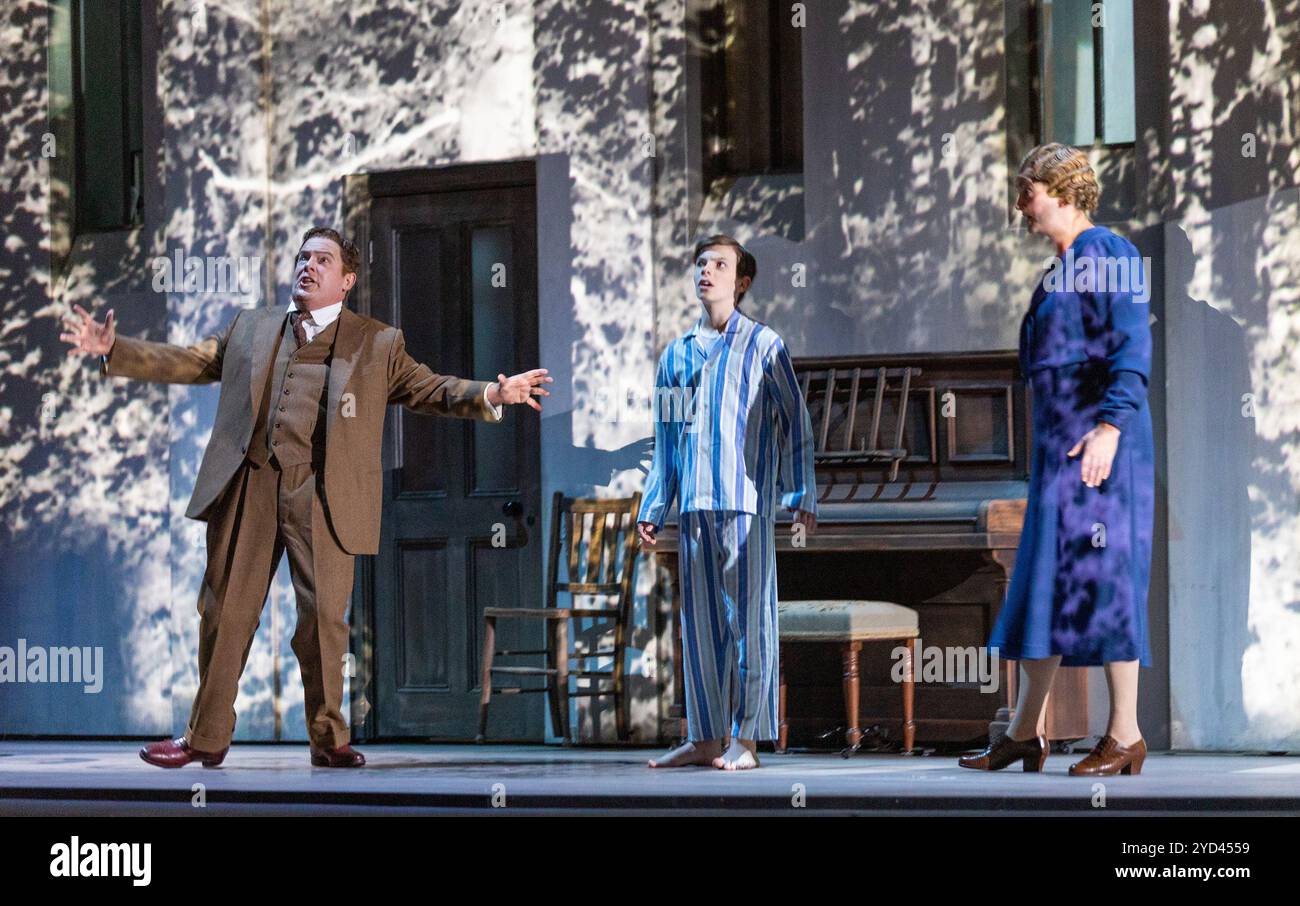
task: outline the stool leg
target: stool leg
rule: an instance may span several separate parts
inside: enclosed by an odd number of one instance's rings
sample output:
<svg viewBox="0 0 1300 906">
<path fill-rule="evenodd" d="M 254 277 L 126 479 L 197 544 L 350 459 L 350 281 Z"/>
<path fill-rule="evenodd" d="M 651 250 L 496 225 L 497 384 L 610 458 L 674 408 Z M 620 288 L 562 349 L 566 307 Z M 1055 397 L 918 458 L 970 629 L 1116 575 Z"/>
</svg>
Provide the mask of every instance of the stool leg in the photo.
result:
<svg viewBox="0 0 1300 906">
<path fill-rule="evenodd" d="M 778 665 L 779 677 L 778 717 L 778 738 L 776 748 L 777 753 L 784 753 L 787 748 L 788 739 L 787 714 L 787 685 L 784 664 L 784 649 L 779 647 Z"/>
<path fill-rule="evenodd" d="M 847 728 L 846 733 L 846 741 L 848 745 L 841 754 L 846 758 L 858 751 L 861 741 L 861 732 L 858 726 L 859 718 L 859 654 L 862 644 L 859 640 L 843 643 L 842 650 L 842 659 L 843 669 L 842 680 Z"/>
<path fill-rule="evenodd" d="M 912 754 L 914 749 L 915 735 L 914 710 L 914 680 L 913 676 L 916 638 L 908 638 L 905 643 L 907 652 L 902 690 L 903 698 L 903 754 Z"/>
</svg>

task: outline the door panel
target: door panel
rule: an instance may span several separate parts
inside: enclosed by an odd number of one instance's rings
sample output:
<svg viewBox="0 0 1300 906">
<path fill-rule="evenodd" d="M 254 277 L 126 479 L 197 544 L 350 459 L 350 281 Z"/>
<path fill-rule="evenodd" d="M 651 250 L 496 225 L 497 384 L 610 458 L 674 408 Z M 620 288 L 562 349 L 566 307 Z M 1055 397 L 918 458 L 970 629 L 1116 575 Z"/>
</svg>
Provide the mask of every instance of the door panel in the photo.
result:
<svg viewBox="0 0 1300 906">
<path fill-rule="evenodd" d="M 528 406 L 512 406 L 501 424 L 419 415 L 393 406 L 385 423 L 383 533 L 371 571 L 374 633 L 374 732 L 380 736 L 470 740 L 476 734 L 483 608 L 541 606 L 539 415 Z M 537 367 L 535 190 L 531 184 L 375 197 L 371 204 L 370 315 L 402 329 L 409 354 L 439 373 L 484 380 Z M 493 699 L 490 732 L 493 739 L 541 739 L 544 729 L 544 696 L 506 696 Z M 540 648 L 541 633 L 510 624 L 499 628 L 499 646 Z M 472 183 L 474 168 L 457 168 Z"/>
</svg>

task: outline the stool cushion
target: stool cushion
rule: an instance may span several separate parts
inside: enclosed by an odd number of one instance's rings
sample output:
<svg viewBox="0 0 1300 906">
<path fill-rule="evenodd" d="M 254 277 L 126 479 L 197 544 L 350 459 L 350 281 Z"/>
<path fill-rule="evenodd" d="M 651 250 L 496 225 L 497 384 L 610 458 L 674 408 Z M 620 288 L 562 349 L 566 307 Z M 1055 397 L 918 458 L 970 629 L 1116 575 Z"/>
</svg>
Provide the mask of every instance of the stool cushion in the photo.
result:
<svg viewBox="0 0 1300 906">
<path fill-rule="evenodd" d="M 779 638 L 784 641 L 848 641 L 905 639 L 919 636 L 918 614 L 915 610 L 895 603 L 871 600 L 812 600 L 808 601 L 778 601 Z"/>
</svg>

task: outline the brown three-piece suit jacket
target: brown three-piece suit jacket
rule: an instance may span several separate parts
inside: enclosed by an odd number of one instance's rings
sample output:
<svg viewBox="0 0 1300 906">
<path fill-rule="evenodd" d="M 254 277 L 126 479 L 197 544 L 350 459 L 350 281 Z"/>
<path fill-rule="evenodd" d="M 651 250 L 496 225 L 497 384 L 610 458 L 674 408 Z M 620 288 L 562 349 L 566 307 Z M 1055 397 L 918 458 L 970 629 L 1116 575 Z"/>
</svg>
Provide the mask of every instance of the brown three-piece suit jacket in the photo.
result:
<svg viewBox="0 0 1300 906">
<path fill-rule="evenodd" d="M 328 381 L 324 499 L 331 524 L 343 548 L 353 554 L 376 554 L 380 538 L 382 430 L 387 404 L 399 404 L 418 412 L 499 422 L 499 418 L 483 397 L 488 383 L 437 374 L 407 355 L 401 330 L 355 313 L 344 307 L 340 313 Z M 203 520 L 246 456 L 285 312 L 279 308 L 241 311 L 222 334 L 211 336 L 192 346 L 182 347 L 119 336 L 102 369 L 104 374 L 155 382 L 193 384 L 222 382 L 217 415 L 185 515 Z"/>
</svg>

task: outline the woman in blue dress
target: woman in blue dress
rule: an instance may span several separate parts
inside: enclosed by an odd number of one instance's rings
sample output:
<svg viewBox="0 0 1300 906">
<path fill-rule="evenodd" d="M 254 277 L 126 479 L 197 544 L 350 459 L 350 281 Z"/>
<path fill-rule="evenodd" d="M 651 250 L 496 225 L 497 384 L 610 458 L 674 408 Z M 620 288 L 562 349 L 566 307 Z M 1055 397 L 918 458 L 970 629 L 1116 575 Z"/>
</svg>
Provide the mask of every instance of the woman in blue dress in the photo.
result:
<svg viewBox="0 0 1300 906">
<path fill-rule="evenodd" d="M 1058 253 L 1033 294 L 1020 333 L 1020 364 L 1033 398 L 1033 446 L 1026 516 L 1008 592 L 988 643 L 1002 658 L 1018 661 L 1025 671 L 1014 717 L 1005 735 L 979 754 L 959 759 L 962 767 L 994 771 L 1021 760 L 1025 771 L 1040 771 L 1046 759 L 1045 704 L 1058 666 L 1104 666 L 1110 697 L 1108 730 L 1088 756 L 1069 768 L 1073 775 L 1139 774 L 1147 750 L 1136 721 L 1138 667 L 1151 665 L 1146 616 L 1154 502 L 1154 446 L 1147 396 L 1151 347 L 1147 280 L 1139 252 L 1128 240 L 1090 222 L 1100 191 L 1084 151 L 1053 143 L 1032 150 L 1020 168 L 1018 206 L 1030 230 L 1052 240 Z"/>
</svg>

